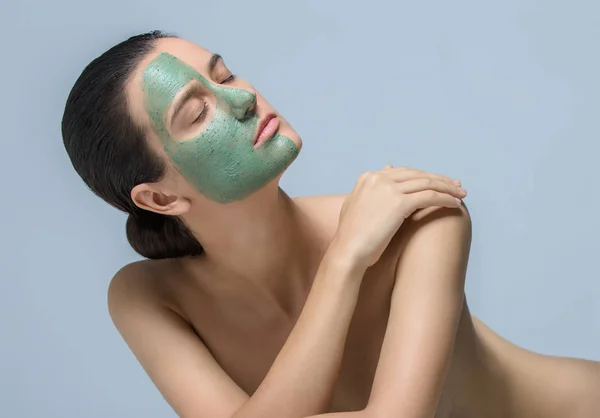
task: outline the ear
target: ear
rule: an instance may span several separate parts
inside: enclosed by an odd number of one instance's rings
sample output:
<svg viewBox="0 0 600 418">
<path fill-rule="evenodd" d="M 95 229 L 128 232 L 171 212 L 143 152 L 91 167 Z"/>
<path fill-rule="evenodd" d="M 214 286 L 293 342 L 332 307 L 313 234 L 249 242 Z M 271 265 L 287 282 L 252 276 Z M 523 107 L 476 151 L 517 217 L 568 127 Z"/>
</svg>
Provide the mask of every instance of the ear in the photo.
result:
<svg viewBox="0 0 600 418">
<path fill-rule="evenodd" d="M 190 210 L 190 201 L 180 196 L 167 194 L 155 183 L 144 183 L 135 186 L 131 192 L 131 197 L 134 203 L 139 207 L 159 214 L 175 216 L 184 214 Z"/>
</svg>

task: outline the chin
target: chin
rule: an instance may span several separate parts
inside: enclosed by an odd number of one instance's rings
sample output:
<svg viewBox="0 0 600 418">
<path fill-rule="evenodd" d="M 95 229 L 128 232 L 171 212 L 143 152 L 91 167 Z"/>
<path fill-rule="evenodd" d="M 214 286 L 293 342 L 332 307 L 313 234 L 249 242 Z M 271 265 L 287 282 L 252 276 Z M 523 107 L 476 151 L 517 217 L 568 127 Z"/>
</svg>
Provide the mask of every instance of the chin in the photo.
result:
<svg viewBox="0 0 600 418">
<path fill-rule="evenodd" d="M 290 127 L 286 125 L 285 129 L 280 129 L 278 133 L 290 139 L 296 146 L 299 152 L 300 151 L 301 151 L 303 143 L 302 139 L 299 134 Z"/>
<path fill-rule="evenodd" d="M 279 134 L 284 136 L 290 139 L 295 144 L 299 152 L 302 148 L 303 141 L 299 134 L 295 131 L 289 122 L 282 115 L 278 114 L 277 115 L 281 122 L 281 126 L 279 130 Z"/>
<path fill-rule="evenodd" d="M 295 143 L 295 144 L 298 149 L 299 153 L 301 151 L 303 144 L 301 137 L 299 135 L 294 133 L 294 135 L 287 136 Z"/>
<path fill-rule="evenodd" d="M 270 183 L 274 183 L 278 184 L 281 178 L 290 166 L 295 162 L 298 157 L 299 153 L 294 159 L 290 161 L 288 165 L 280 172 L 274 178 Z M 295 143 L 298 149 L 298 152 L 300 152 L 302 148 L 302 141 L 301 139 L 298 135 L 290 136 L 285 135 L 287 137 Z"/>
</svg>

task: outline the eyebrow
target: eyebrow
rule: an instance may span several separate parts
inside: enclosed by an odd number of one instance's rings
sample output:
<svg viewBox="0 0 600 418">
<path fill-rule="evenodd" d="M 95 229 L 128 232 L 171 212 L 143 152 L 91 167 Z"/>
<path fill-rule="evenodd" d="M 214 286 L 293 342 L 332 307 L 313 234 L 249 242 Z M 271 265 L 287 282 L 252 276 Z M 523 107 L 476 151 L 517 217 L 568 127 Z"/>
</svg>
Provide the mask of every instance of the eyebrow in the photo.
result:
<svg viewBox="0 0 600 418">
<path fill-rule="evenodd" d="M 209 73 L 213 71 L 215 68 L 218 62 L 218 61 L 222 59 L 222 57 L 221 55 L 214 53 L 216 54 L 213 54 L 209 61 L 208 66 L 208 71 Z"/>
<path fill-rule="evenodd" d="M 182 93 L 181 97 L 175 104 L 172 115 L 170 119 L 170 125 L 183 106 L 194 94 L 194 89 L 192 85 L 191 87 L 189 82 L 187 87 L 184 93 Z M 219 61 L 222 60 L 222 56 L 215 53 L 211 57 L 208 63 L 207 68 L 209 74 L 213 72 Z"/>
</svg>

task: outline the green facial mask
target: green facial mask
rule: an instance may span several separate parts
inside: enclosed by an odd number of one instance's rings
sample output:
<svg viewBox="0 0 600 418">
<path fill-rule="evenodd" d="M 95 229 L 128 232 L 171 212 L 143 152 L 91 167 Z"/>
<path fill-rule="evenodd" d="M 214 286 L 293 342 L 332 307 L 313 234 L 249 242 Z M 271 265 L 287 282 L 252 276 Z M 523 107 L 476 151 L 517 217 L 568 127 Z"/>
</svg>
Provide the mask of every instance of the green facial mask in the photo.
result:
<svg viewBox="0 0 600 418">
<path fill-rule="evenodd" d="M 253 139 L 256 133 L 258 118 L 253 112 L 248 118 L 244 118 L 255 103 L 257 97 L 249 91 L 222 86 L 207 80 L 193 68 L 170 54 L 162 53 L 146 67 L 143 77 L 143 89 L 146 109 L 151 121 L 152 129 L 161 140 L 165 150 L 181 174 L 197 188 L 203 195 L 216 202 L 227 203 L 240 200 L 258 190 L 282 172 L 298 155 L 299 150 L 292 140 L 277 133 L 256 150 L 253 145 Z M 216 107 L 213 117 L 196 137 L 183 141 L 174 141 L 167 129 L 167 113 L 177 93 L 192 80 L 197 81 L 216 96 Z"/>
</svg>

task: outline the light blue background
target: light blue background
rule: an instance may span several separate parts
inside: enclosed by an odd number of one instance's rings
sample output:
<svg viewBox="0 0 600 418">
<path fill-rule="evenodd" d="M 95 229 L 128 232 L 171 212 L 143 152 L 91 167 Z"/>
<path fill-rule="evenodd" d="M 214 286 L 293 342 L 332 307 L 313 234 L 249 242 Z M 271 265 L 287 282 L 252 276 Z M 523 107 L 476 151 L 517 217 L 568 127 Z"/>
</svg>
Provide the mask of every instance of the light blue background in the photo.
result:
<svg viewBox="0 0 600 418">
<path fill-rule="evenodd" d="M 600 3 L 592 1 L 456 1 L 404 2 L 373 0 L 368 2 L 263 0 L 252 2 L 127 0 L 2 1 L 0 20 L 2 24 L 1 88 L 2 164 L 0 323 L 0 417 L 175 417 L 114 329 L 106 309 L 106 285 L 119 267 L 137 258 L 124 239 L 124 216 L 88 192 L 69 164 L 59 133 L 65 98 L 84 65 L 109 47 L 131 35 L 157 28 L 175 33 L 222 54 L 231 70 L 252 82 L 304 137 L 304 150 L 281 184 L 292 195 L 347 193 L 361 172 L 380 168 L 388 162 L 459 177 L 470 193 L 466 200 L 472 214 L 474 234 L 467 289 L 472 311 L 504 336 L 525 347 L 545 353 L 600 359 L 600 220 L 598 164 L 600 123 Z"/>
</svg>

